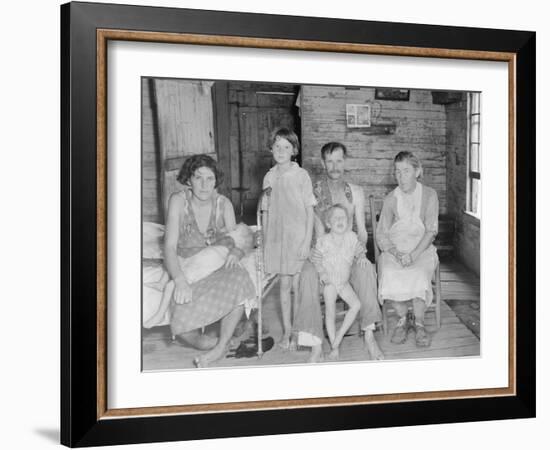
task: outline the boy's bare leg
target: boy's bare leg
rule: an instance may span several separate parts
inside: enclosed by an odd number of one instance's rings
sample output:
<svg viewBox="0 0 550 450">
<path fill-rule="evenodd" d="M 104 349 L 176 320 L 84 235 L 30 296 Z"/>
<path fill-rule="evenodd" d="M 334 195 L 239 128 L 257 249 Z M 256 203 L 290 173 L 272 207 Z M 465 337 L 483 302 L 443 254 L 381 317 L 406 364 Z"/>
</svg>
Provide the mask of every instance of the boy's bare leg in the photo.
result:
<svg viewBox="0 0 550 450">
<path fill-rule="evenodd" d="M 194 362 L 197 367 L 207 367 L 210 363 L 219 359 L 225 354 L 229 341 L 233 334 L 233 333 L 243 314 L 244 310 L 244 306 L 239 306 L 223 318 L 221 319 L 220 330 L 220 335 L 216 345 L 209 352 L 194 359 Z"/>
<path fill-rule="evenodd" d="M 347 283 L 340 292 L 340 296 L 349 307 L 344 317 L 342 324 L 337 333 L 332 346 L 334 351 L 335 348 L 337 351 L 345 334 L 349 329 L 353 323 L 359 311 L 360 307 L 360 303 L 359 299 L 349 283 Z"/>
<path fill-rule="evenodd" d="M 329 343 L 332 350 L 329 355 L 331 359 L 335 356 L 334 353 L 334 344 L 336 336 L 335 324 L 336 314 L 335 307 L 337 296 L 337 292 L 335 287 L 330 284 L 326 284 L 323 290 L 323 294 L 325 306 L 325 324 L 327 332 L 329 339 Z"/>
<path fill-rule="evenodd" d="M 322 349 L 322 344 L 317 345 L 313 346 L 312 345 L 310 355 L 307 362 L 311 363 L 315 363 L 320 362 L 323 360 Z"/>
<path fill-rule="evenodd" d="M 144 328 L 151 328 L 161 323 L 169 306 L 175 287 L 175 283 L 171 279 L 166 285 L 164 289 L 161 301 L 159 307 L 154 315 L 146 321 L 143 325 Z"/>
<path fill-rule="evenodd" d="M 281 275 L 280 280 L 280 298 L 282 318 L 283 332 L 282 337 L 278 345 L 283 349 L 288 350 L 290 346 L 291 326 L 291 296 L 292 276 L 288 275 Z"/>
</svg>

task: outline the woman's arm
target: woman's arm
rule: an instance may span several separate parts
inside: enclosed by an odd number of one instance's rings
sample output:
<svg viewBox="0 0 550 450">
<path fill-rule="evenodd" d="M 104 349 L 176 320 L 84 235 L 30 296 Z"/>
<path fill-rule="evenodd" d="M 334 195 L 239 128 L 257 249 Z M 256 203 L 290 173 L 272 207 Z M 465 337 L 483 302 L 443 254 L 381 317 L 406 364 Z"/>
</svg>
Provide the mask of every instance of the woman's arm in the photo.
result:
<svg viewBox="0 0 550 450">
<path fill-rule="evenodd" d="M 186 303 L 192 301 L 192 292 L 183 272 L 181 271 L 177 255 L 177 249 L 179 238 L 179 233 L 180 215 L 183 214 L 181 201 L 178 197 L 178 194 L 172 194 L 169 201 L 168 214 L 166 225 L 164 245 L 164 262 L 167 270 L 170 276 L 175 282 L 174 299 L 178 304 Z"/>
<path fill-rule="evenodd" d="M 232 203 L 228 199 L 224 197 L 223 204 L 224 202 L 224 207 L 223 214 L 225 226 L 228 232 L 233 231 L 236 227 L 236 219 L 234 209 Z"/>
<path fill-rule="evenodd" d="M 410 252 L 410 256 L 413 262 L 432 244 L 435 238 L 435 234 L 430 231 L 426 231 L 423 236 L 421 240 L 414 250 Z"/>
<path fill-rule="evenodd" d="M 177 196 L 177 194 L 173 194 L 169 199 L 168 214 L 165 231 L 164 244 L 164 262 L 171 279 L 175 280 L 184 275 L 180 268 L 177 256 L 177 249 L 179 238 L 179 232 L 181 205 L 181 201 Z"/>
<path fill-rule="evenodd" d="M 225 267 L 228 268 L 234 267 L 238 265 L 240 260 L 244 255 L 243 251 L 235 247 L 235 242 L 230 236 L 225 237 L 232 242 L 226 242 L 226 247 L 230 250 L 226 258 Z M 231 202 L 227 199 L 225 199 L 224 204 L 224 220 L 225 226 L 228 232 L 233 231 L 236 227 L 236 220 L 233 206 Z"/>
<path fill-rule="evenodd" d="M 389 252 L 393 254 L 392 251 L 395 251 L 395 246 L 391 241 L 389 237 L 389 231 L 392 225 L 393 219 L 394 214 L 390 202 L 393 197 L 390 193 L 384 200 L 382 209 L 376 231 L 377 243 L 380 249 L 384 252 Z"/>
<path fill-rule="evenodd" d="M 433 242 L 438 232 L 438 221 L 439 205 L 437 195 L 435 191 L 432 191 L 433 193 L 428 200 L 424 225 L 426 230 L 421 240 L 414 250 L 410 254 L 412 261 L 415 261 Z"/>
</svg>

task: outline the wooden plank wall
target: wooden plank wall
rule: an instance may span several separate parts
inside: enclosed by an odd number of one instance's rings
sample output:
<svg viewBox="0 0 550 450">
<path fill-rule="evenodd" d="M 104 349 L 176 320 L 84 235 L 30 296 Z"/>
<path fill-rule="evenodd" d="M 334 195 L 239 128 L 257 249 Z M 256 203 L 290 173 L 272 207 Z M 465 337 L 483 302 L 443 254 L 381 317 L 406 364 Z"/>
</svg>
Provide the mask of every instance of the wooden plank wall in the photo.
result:
<svg viewBox="0 0 550 450">
<path fill-rule="evenodd" d="M 158 166 L 159 188 L 158 194 L 159 202 L 158 223 L 164 223 L 164 212 L 170 195 L 174 192 L 182 189 L 182 185 L 177 182 L 176 178 L 182 163 L 186 157 L 196 154 L 207 154 L 216 159 L 216 150 L 215 146 L 212 89 L 213 82 L 205 81 L 162 79 L 153 79 L 151 97 L 154 103 L 153 114 L 155 128 L 158 130 L 157 141 Z"/>
<path fill-rule="evenodd" d="M 154 115 L 151 98 L 151 79 L 147 78 L 142 78 L 142 165 L 142 197 L 143 221 L 149 222 L 162 223 L 164 222 L 160 209 L 160 196 L 159 155 L 156 142 L 154 119 Z"/>
<path fill-rule="evenodd" d="M 446 146 L 446 118 L 444 106 L 432 103 L 431 91 L 411 90 L 409 101 L 394 101 L 374 100 L 374 88 L 352 88 L 321 86 L 303 86 L 301 102 L 302 136 L 302 164 L 314 177 L 322 173 L 320 150 L 323 144 L 329 141 L 338 141 L 344 143 L 348 149 L 347 179 L 362 186 L 367 197 L 372 194 L 380 201 L 396 186 L 393 174 L 393 158 L 399 151 L 408 150 L 416 154 L 422 161 L 424 168 L 424 182 L 438 191 L 441 215 L 447 213 Z M 370 135 L 361 129 L 347 128 L 345 118 L 346 104 L 370 104 L 373 112 L 372 122 L 395 123 L 395 134 L 383 135 Z M 368 223 L 370 225 L 370 211 L 367 207 Z"/>
<path fill-rule="evenodd" d="M 447 194 L 449 215 L 455 222 L 455 233 L 453 242 L 455 254 L 467 267 L 478 275 L 480 274 L 480 220 L 464 212 L 466 208 L 467 160 L 468 137 L 467 132 L 467 106 L 466 97 L 464 93 L 462 101 L 455 103 L 446 106 L 447 129 L 446 133 L 447 141 Z"/>
<path fill-rule="evenodd" d="M 272 165 L 272 157 L 268 144 L 270 135 L 273 129 L 282 126 L 295 129 L 293 113 L 293 108 L 297 86 L 284 84 L 265 83 L 257 82 L 233 81 L 228 83 L 228 98 L 229 102 L 230 126 L 229 146 L 231 155 L 231 174 L 232 188 L 246 187 L 250 189 L 246 194 L 246 204 L 249 211 L 254 210 L 260 193 L 263 177 Z M 236 209 L 240 202 L 238 190 L 233 190 L 231 199 Z M 242 174 L 240 174 L 239 158 L 242 151 Z M 266 91 L 273 95 L 265 95 Z"/>
</svg>

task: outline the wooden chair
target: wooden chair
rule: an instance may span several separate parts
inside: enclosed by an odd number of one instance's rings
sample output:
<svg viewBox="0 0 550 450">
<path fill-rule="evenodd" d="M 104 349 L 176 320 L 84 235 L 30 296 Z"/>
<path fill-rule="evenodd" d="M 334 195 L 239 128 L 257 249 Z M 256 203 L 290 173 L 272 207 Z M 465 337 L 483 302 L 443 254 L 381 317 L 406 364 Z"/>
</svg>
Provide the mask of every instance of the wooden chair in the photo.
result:
<svg viewBox="0 0 550 450">
<path fill-rule="evenodd" d="M 434 301 L 431 306 L 435 309 L 436 323 L 437 329 L 439 329 L 441 325 L 441 292 L 440 269 L 440 265 L 438 260 L 432 280 L 432 288 L 434 292 Z M 373 233 L 373 241 L 375 261 L 377 272 L 379 272 L 378 262 L 380 254 L 380 250 L 377 243 L 377 229 L 378 217 L 375 205 L 375 198 L 371 195 L 369 199 L 371 214 L 371 222 Z M 382 305 L 382 323 L 384 334 L 388 335 L 388 313 L 389 309 L 388 302 L 384 301 Z"/>
</svg>

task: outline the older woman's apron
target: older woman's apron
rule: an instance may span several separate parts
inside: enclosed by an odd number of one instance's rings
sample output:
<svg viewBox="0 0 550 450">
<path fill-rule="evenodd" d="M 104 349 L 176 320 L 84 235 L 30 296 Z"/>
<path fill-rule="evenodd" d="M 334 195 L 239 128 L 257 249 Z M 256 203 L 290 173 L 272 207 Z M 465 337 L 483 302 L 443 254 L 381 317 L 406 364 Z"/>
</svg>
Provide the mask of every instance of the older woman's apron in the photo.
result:
<svg viewBox="0 0 550 450">
<path fill-rule="evenodd" d="M 379 297 L 380 301 L 386 300 L 405 301 L 415 298 L 422 298 L 429 307 L 433 299 L 431 280 L 438 260 L 435 247 L 431 245 L 409 266 L 404 268 L 394 256 L 386 252 L 382 253 L 379 263 Z M 400 253 L 409 253 L 414 250 L 424 236 L 425 228 L 420 216 L 422 197 L 422 185 L 418 182 L 415 191 L 409 195 L 405 194 L 398 186 L 394 192 L 397 202 L 397 220 L 390 229 L 389 235 L 390 239 Z"/>
</svg>

